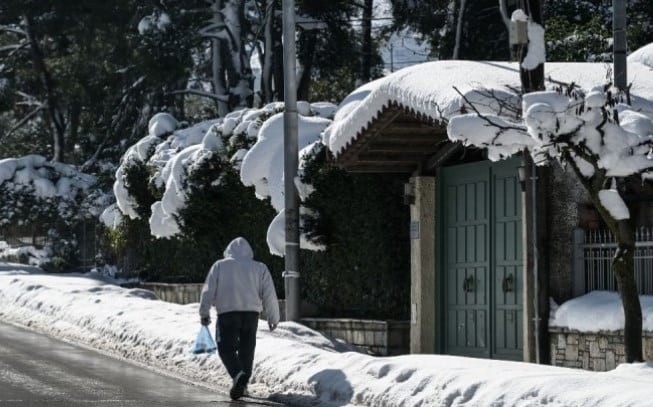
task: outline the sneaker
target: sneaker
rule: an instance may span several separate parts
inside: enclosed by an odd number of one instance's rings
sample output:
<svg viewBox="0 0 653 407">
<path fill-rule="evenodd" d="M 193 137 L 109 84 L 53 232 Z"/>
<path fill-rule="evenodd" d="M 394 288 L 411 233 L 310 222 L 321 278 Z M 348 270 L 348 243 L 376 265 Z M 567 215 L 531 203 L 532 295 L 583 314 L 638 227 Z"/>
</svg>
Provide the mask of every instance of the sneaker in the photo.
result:
<svg viewBox="0 0 653 407">
<path fill-rule="evenodd" d="M 243 396 L 247 383 L 247 378 L 244 372 L 240 371 L 234 379 L 232 388 L 230 390 L 230 395 L 231 399 L 236 400 Z"/>
</svg>

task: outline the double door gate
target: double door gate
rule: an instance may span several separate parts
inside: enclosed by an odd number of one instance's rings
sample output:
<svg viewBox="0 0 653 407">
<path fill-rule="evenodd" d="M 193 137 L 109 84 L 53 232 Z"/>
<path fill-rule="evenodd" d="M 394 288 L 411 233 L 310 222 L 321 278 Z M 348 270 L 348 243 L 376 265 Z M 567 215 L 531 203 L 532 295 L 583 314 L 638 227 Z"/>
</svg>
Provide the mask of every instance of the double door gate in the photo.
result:
<svg viewBox="0 0 653 407">
<path fill-rule="evenodd" d="M 494 163 L 487 161 L 442 168 L 442 204 L 443 292 L 443 335 L 444 352 L 449 354 L 488 358 L 522 360 L 523 276 L 522 253 L 522 216 L 520 186 L 518 176 L 519 158 Z"/>
</svg>

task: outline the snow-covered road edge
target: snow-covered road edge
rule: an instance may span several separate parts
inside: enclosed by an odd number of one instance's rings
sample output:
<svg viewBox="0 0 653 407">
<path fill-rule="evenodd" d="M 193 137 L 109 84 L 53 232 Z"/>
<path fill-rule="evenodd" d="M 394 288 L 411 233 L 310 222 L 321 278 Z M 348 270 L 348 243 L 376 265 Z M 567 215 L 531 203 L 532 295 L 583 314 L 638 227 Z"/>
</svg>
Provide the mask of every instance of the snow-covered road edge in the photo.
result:
<svg viewBox="0 0 653 407">
<path fill-rule="evenodd" d="M 190 352 L 194 338 L 199 328 L 198 304 L 178 305 L 157 300 L 151 291 L 139 289 L 126 289 L 95 279 L 73 275 L 58 276 L 63 282 L 56 287 L 38 284 L 39 274 L 20 273 L 14 277 L 0 276 L 0 320 L 36 331 L 61 340 L 91 348 L 108 355 L 133 362 L 141 366 L 187 381 L 223 391 L 231 386 L 231 381 L 216 354 L 194 355 Z M 297 335 L 304 339 L 309 329 L 294 323 L 282 323 L 278 330 L 271 334 L 262 320 L 259 328 L 256 366 L 249 389 L 250 394 L 296 405 L 314 405 L 323 393 L 338 394 L 323 385 L 318 393 L 312 391 L 313 387 L 302 383 L 294 383 L 286 377 L 279 377 L 275 365 L 267 366 L 266 360 L 277 358 L 265 351 L 272 335 L 278 346 L 280 338 L 283 345 L 296 350 L 300 346 L 314 347 L 296 343 Z M 322 346 L 329 340 L 314 331 L 308 334 Z M 327 404 L 341 404 L 350 400 L 338 400 L 329 395 Z M 322 349 L 314 348 L 314 352 L 325 353 Z M 41 275 L 52 280 L 56 276 Z M 277 353 L 281 355 L 285 351 L 279 348 Z M 112 311 L 113 303 L 117 307 Z"/>
</svg>

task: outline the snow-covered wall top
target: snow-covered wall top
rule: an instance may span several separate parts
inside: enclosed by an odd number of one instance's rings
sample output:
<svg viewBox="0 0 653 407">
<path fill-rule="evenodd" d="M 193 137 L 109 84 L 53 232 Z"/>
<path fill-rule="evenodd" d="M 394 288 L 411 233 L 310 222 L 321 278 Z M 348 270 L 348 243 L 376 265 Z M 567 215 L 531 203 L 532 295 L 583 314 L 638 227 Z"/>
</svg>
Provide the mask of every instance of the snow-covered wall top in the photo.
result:
<svg viewBox="0 0 653 407">
<path fill-rule="evenodd" d="M 333 123 L 324 133 L 323 142 L 336 156 L 349 144 L 391 103 L 395 103 L 435 121 L 447 120 L 460 113 L 465 102 L 462 94 L 483 113 L 514 117 L 514 111 L 505 107 L 519 107 L 520 76 L 517 63 L 470 61 L 436 61 L 410 67 L 365 85 L 353 92 L 342 103 Z M 547 63 L 544 68 L 548 87 L 573 83 L 587 90 L 610 81 L 611 65 L 602 63 Z M 653 50 L 641 49 L 628 66 L 628 79 L 632 84 L 631 93 L 634 108 L 653 118 L 653 69 L 641 63 L 653 54 Z"/>
</svg>

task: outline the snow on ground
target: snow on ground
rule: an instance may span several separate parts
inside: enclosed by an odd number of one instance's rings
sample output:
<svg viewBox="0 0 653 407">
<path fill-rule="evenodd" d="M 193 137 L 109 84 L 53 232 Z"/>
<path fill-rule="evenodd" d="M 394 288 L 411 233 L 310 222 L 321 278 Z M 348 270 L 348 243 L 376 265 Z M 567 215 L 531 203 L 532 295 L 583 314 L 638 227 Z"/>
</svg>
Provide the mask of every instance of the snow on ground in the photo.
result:
<svg viewBox="0 0 653 407">
<path fill-rule="evenodd" d="M 523 363 L 436 355 L 410 355 L 394 357 L 374 357 L 351 351 L 344 345 L 296 323 L 284 322 L 271 334 L 263 320 L 259 327 L 255 364 L 250 393 L 297 405 L 316 406 L 458 406 L 647 406 L 653 398 L 653 363 L 621 365 L 612 371 L 601 373 Z M 196 355 L 191 353 L 192 343 L 199 329 L 198 304 L 179 305 L 158 301 L 149 290 L 121 288 L 106 281 L 98 274 L 44 274 L 34 267 L 0 263 L 0 320 L 16 323 L 64 339 L 89 345 L 134 361 L 225 389 L 231 384 L 216 354 Z"/>
</svg>

